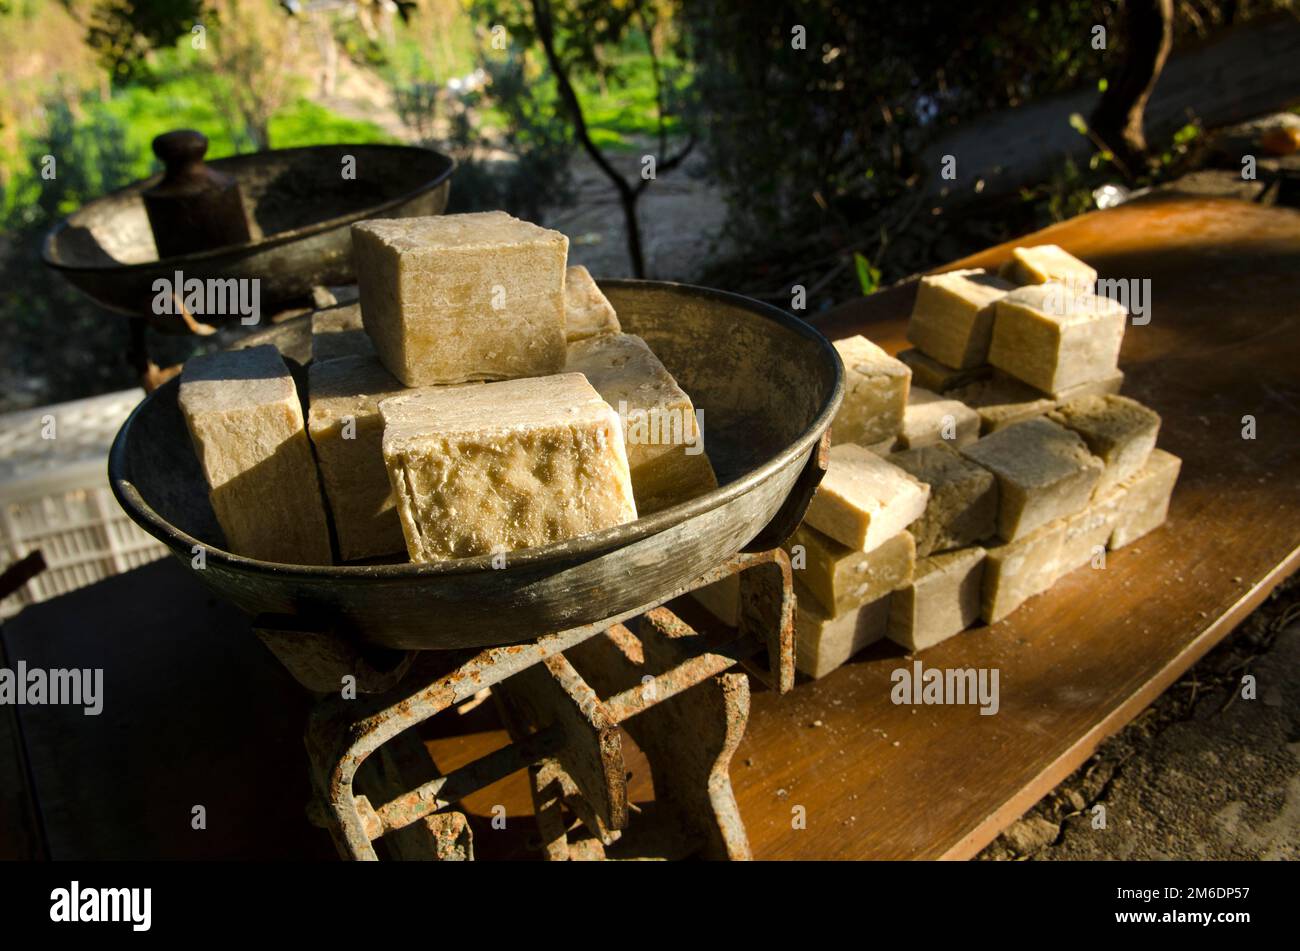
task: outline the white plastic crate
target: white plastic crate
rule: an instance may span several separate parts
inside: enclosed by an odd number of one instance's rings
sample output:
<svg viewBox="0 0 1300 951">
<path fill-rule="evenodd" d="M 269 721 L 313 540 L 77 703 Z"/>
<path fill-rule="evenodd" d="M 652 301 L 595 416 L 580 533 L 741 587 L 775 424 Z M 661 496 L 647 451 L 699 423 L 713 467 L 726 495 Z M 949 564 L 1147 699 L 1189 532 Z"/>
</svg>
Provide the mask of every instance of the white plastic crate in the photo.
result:
<svg viewBox="0 0 1300 951">
<path fill-rule="evenodd" d="M 107 481 L 107 457 L 113 438 L 127 416 L 144 395 L 135 389 L 0 416 L 0 570 L 39 548 L 48 568 L 0 603 L 0 619 L 13 615 L 24 606 L 65 593 L 162 557 L 167 549 L 129 520 L 112 495 Z"/>
</svg>

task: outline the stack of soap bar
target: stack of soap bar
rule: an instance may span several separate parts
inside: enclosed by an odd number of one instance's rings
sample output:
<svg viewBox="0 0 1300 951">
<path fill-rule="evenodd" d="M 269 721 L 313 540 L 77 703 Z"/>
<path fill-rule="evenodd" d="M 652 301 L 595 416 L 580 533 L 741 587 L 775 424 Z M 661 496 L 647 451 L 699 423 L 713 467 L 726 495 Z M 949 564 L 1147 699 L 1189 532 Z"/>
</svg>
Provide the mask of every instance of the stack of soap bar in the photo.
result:
<svg viewBox="0 0 1300 951">
<path fill-rule="evenodd" d="M 462 558 L 540 546 L 622 524 L 637 517 L 619 417 L 580 374 L 573 373 L 475 386 L 431 387 L 380 402 L 384 426 L 382 449 L 411 560 L 425 562 Z"/>
<path fill-rule="evenodd" d="M 916 548 L 912 536 L 904 530 L 867 553 L 847 546 L 806 525 L 801 525 L 785 545 L 798 579 L 830 616 L 838 616 L 863 604 L 878 599 L 911 581 L 914 569 Z"/>
<path fill-rule="evenodd" d="M 1087 292 L 1078 292 L 1064 284 L 1050 283 L 1019 288 L 997 301 L 992 341 L 989 350 L 989 363 L 1045 393 L 1056 393 L 1115 373 L 1127 315 L 1122 306 L 1106 297 Z"/>
<path fill-rule="evenodd" d="M 1121 548 L 1161 525 L 1166 519 L 1170 500 L 1181 466 L 1181 459 L 1159 448 L 1153 450 L 1144 468 L 1122 484 L 1122 494 L 1118 500 L 1114 528 L 1110 541 L 1110 548 Z"/>
<path fill-rule="evenodd" d="M 1051 281 L 1055 281 L 1072 284 L 1078 288 L 1090 291 L 1094 289 L 1097 279 L 1097 271 L 1056 245 L 1043 245 L 1028 248 L 1018 247 L 1013 250 L 1011 259 L 1000 268 L 1000 275 L 1019 285 L 1042 284 Z"/>
<path fill-rule="evenodd" d="M 404 390 L 375 357 L 355 356 L 312 363 L 308 369 L 308 431 L 313 443 L 334 522 L 341 560 L 345 561 L 403 552 L 405 545 L 382 454 L 383 423 L 378 406 L 379 402 Z"/>
<path fill-rule="evenodd" d="M 995 378 L 965 385 L 949 391 L 944 395 L 958 400 L 975 409 L 981 419 L 981 430 L 985 435 L 1017 422 L 1043 415 L 1055 407 L 1056 403 L 1053 399 L 1017 380 L 1006 378 Z"/>
<path fill-rule="evenodd" d="M 1090 454 L 1079 436 L 1044 417 L 1014 424 L 984 437 L 961 450 L 968 458 L 989 470 L 997 477 L 999 489 L 998 533 L 1004 540 L 1014 541 L 1053 521 L 1072 515 L 1086 507 L 1101 476 L 1103 464 Z"/>
<path fill-rule="evenodd" d="M 832 440 L 836 443 L 852 443 L 867 446 L 893 439 L 901 427 L 911 380 L 911 369 L 862 336 L 854 336 L 833 343 L 842 358 L 845 370 L 845 395 L 832 425 Z"/>
<path fill-rule="evenodd" d="M 946 393 L 950 390 L 987 378 L 992 374 L 992 366 L 982 365 L 966 369 L 961 369 L 950 367 L 937 361 L 915 348 L 909 348 L 898 352 L 897 359 L 912 369 L 912 384 L 939 393 Z"/>
<path fill-rule="evenodd" d="M 885 636 L 888 624 L 890 595 L 837 616 L 830 615 L 796 580 L 795 661 L 797 669 L 810 677 L 819 678 L 839 667 L 861 649 Z"/>
<path fill-rule="evenodd" d="M 1155 445 L 1160 425 L 1159 414 L 1135 401 L 1121 396 L 1107 395 L 1080 398 L 1064 404 L 1049 414 L 1049 418 L 1079 434 L 1093 454 L 1100 458 L 1105 467 L 1096 489 L 1097 497 L 1105 496 L 1144 467 Z"/>
<path fill-rule="evenodd" d="M 312 349 L 312 361 L 318 363 L 343 357 L 374 355 L 374 347 L 363 327 L 360 305 L 353 303 L 314 312 L 311 317 Z"/>
<path fill-rule="evenodd" d="M 1066 519 L 1058 519 L 1014 541 L 987 548 L 983 574 L 980 615 L 991 624 L 1005 617 L 1031 597 L 1049 589 L 1062 574 L 1061 560 L 1066 524 Z"/>
<path fill-rule="evenodd" d="M 326 565 L 332 562 L 329 532 L 317 472 L 293 378 L 275 346 L 265 345 L 192 358 L 183 366 L 178 402 L 210 489 L 210 500 L 231 552 L 251 558 L 281 563 Z"/>
<path fill-rule="evenodd" d="M 902 532 L 925 512 L 930 488 L 901 469 L 860 445 L 842 444 L 831 448 L 828 469 L 808 508 L 804 522 L 848 547 L 862 551 L 870 551 Z"/>
<path fill-rule="evenodd" d="M 562 369 L 565 358 L 565 320 L 564 281 L 568 242 L 565 236 L 498 211 L 422 218 L 370 220 L 352 225 L 353 249 L 365 328 L 386 368 L 406 386 L 506 379 L 551 374 Z"/>
<path fill-rule="evenodd" d="M 978 546 L 935 555 L 918 562 L 912 584 L 897 591 L 891 596 L 888 637 L 913 652 L 925 649 L 969 628 L 979 618 L 985 551 Z"/>
<path fill-rule="evenodd" d="M 997 480 L 991 472 L 964 457 L 945 444 L 900 452 L 890 456 L 890 461 L 930 488 L 929 500 L 922 516 L 911 524 L 908 530 L 915 538 L 918 557 L 924 558 L 936 552 L 965 547 L 996 534 L 999 505 Z"/>
<path fill-rule="evenodd" d="M 1001 278 L 980 269 L 952 271 L 921 277 L 907 332 L 908 339 L 923 352 L 942 364 L 958 369 L 977 367 L 986 363 L 993 326 L 994 303 L 1016 286 Z"/>
<path fill-rule="evenodd" d="M 910 390 L 907 405 L 897 443 L 900 448 L 909 449 L 946 443 L 956 448 L 977 440 L 981 429 L 981 420 L 977 411 L 958 400 L 943 397 L 927 389 L 914 386 Z"/>
<path fill-rule="evenodd" d="M 621 333 L 621 328 L 615 310 L 584 266 L 576 265 L 566 269 L 564 294 L 565 306 L 565 326 L 566 338 L 569 343 L 597 335 Z"/>
<path fill-rule="evenodd" d="M 703 437 L 692 402 L 640 336 L 607 333 L 570 344 L 565 371 L 582 373 L 605 401 L 616 410 L 624 425 L 624 440 L 639 514 L 646 515 L 717 488 L 717 481 L 704 448 Z"/>
</svg>

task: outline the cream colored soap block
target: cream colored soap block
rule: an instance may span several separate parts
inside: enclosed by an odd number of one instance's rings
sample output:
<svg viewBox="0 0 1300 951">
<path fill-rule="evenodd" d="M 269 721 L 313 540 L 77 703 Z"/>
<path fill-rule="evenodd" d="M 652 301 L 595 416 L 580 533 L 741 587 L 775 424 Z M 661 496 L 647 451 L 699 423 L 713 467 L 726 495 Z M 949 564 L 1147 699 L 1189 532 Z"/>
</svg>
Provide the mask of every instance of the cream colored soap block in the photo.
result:
<svg viewBox="0 0 1300 951">
<path fill-rule="evenodd" d="M 1042 245 L 1028 248 L 1018 247 L 1013 250 L 1011 259 L 1000 268 L 999 274 L 1019 285 L 1032 285 L 1055 281 L 1072 284 L 1080 289 L 1092 291 L 1095 287 L 1098 276 L 1096 270 L 1056 245 Z"/>
<path fill-rule="evenodd" d="M 1144 467 L 1155 445 L 1161 420 L 1156 412 L 1131 399 L 1121 396 L 1107 395 L 1083 397 L 1064 404 L 1050 414 L 1049 418 L 1079 434 L 1093 454 L 1100 458 L 1105 467 L 1095 491 L 1097 498 L 1105 496 Z"/>
<path fill-rule="evenodd" d="M 975 409 L 981 419 L 981 432 L 987 434 L 1021 421 L 1044 415 L 1055 407 L 1056 403 L 1052 398 L 1017 380 L 1006 378 L 995 378 L 962 386 L 945 393 L 947 397 L 959 400 Z"/>
<path fill-rule="evenodd" d="M 1109 544 L 1112 549 L 1122 548 L 1163 524 L 1167 517 L 1169 504 L 1181 467 L 1181 459 L 1158 448 L 1153 450 L 1146 464 L 1141 471 L 1124 482 L 1115 518 L 1115 525 Z"/>
<path fill-rule="evenodd" d="M 375 355 L 374 346 L 364 329 L 359 304 L 353 303 L 314 312 L 311 317 L 312 347 L 312 361 L 318 363 L 337 358 Z"/>
<path fill-rule="evenodd" d="M 854 336 L 833 343 L 841 357 L 845 370 L 845 394 L 832 426 L 832 442 L 837 443 L 854 443 L 865 446 L 895 438 L 901 426 L 911 380 L 911 369 L 862 336 Z"/>
<path fill-rule="evenodd" d="M 1066 519 L 1060 560 L 1061 574 L 1068 573 L 1087 564 L 1095 564 L 1104 568 L 1104 554 L 1116 522 L 1119 502 L 1123 492 L 1114 492 L 1105 500 L 1095 500 L 1085 509 Z"/>
<path fill-rule="evenodd" d="M 564 298 L 565 304 L 566 338 L 569 343 L 597 335 L 621 333 L 621 328 L 615 310 L 584 266 L 576 265 L 566 269 Z"/>
<path fill-rule="evenodd" d="M 624 439 L 639 515 L 647 515 L 717 488 L 716 476 L 704 451 L 704 432 L 691 401 L 641 337 L 621 333 L 594 336 L 569 345 L 566 372 L 581 372 L 607 403 L 616 410 L 624 427 Z"/>
<path fill-rule="evenodd" d="M 965 369 L 961 369 L 950 367 L 928 356 L 917 348 L 909 348 L 898 352 L 897 359 L 912 369 L 912 384 L 939 393 L 946 393 L 950 390 L 990 377 L 993 371 L 992 367 L 986 364 Z"/>
<path fill-rule="evenodd" d="M 378 405 L 380 401 L 403 391 L 402 385 L 385 370 L 375 356 L 352 356 L 311 364 L 308 369 L 308 431 L 313 443 L 335 527 L 341 560 L 347 561 L 404 552 L 404 540 L 382 453 L 383 424 Z"/>
<path fill-rule="evenodd" d="M 867 602 L 874 601 L 911 581 L 915 563 L 916 548 L 913 537 L 905 530 L 867 553 L 847 546 L 806 525 L 801 525 L 783 547 L 790 556 L 796 577 L 829 614 L 839 615 Z"/>
<path fill-rule="evenodd" d="M 564 235 L 496 211 L 420 218 L 369 220 L 352 225 L 353 250 L 365 328 L 386 368 L 407 386 L 507 379 L 558 373 L 565 361 L 565 322 L 564 279 L 568 242 Z"/>
<path fill-rule="evenodd" d="M 861 446 L 850 444 L 832 446 L 827 471 L 809 506 L 804 520 L 807 524 L 846 546 L 869 552 L 900 533 L 923 514 L 930 494 L 929 487 L 880 456 Z"/>
<path fill-rule="evenodd" d="M 798 670 L 813 678 L 819 678 L 839 667 L 865 647 L 883 638 L 887 632 L 890 596 L 865 604 L 839 616 L 831 616 L 796 582 L 795 663 Z"/>
<path fill-rule="evenodd" d="M 633 521 L 637 516 L 619 417 L 580 374 L 570 373 L 474 386 L 431 387 L 380 402 L 384 426 L 382 449 L 411 560 L 429 562 L 537 547 Z"/>
<path fill-rule="evenodd" d="M 989 624 L 1001 620 L 1030 598 L 1050 588 L 1062 573 L 1061 561 L 1066 524 L 1065 519 L 1059 519 L 1015 541 L 987 548 L 983 575 L 980 614 Z"/>
<path fill-rule="evenodd" d="M 979 617 L 985 552 L 983 548 L 971 547 L 935 555 L 917 562 L 913 583 L 891 595 L 888 638 L 912 651 L 924 650 L 970 627 Z"/>
<path fill-rule="evenodd" d="M 977 411 L 958 400 L 943 397 L 929 390 L 913 386 L 910 391 L 898 442 L 899 448 L 908 449 L 945 443 L 954 447 L 963 446 L 980 438 L 981 419 Z"/>
<path fill-rule="evenodd" d="M 1089 396 L 1113 395 L 1120 393 L 1124 379 L 1123 371 L 1115 370 L 1114 372 L 1090 381 L 1084 382 L 1052 394 L 1058 405 Z"/>
<path fill-rule="evenodd" d="M 738 625 L 740 592 L 739 574 L 732 574 L 714 583 L 692 590 L 688 595 L 724 624 L 734 628 Z"/>
<path fill-rule="evenodd" d="M 985 365 L 993 327 L 994 303 L 1016 287 L 1012 283 L 981 269 L 969 269 L 924 276 L 920 279 L 907 333 L 909 341 L 933 359 L 954 368 L 964 369 Z"/>
<path fill-rule="evenodd" d="M 1014 424 L 987 436 L 961 450 L 968 458 L 992 472 L 998 480 L 999 492 L 998 534 L 1005 540 L 1014 541 L 1053 521 L 1073 515 L 1086 507 L 1101 476 L 1103 465 L 1087 448 L 1078 435 L 1047 419 L 1039 418 Z"/>
<path fill-rule="evenodd" d="M 1045 393 L 1056 393 L 1115 373 L 1128 313 L 1114 300 L 1088 292 L 1077 293 L 1064 284 L 1052 283 L 1021 287 L 997 301 L 989 363 Z"/>
<path fill-rule="evenodd" d="M 891 456 L 889 461 L 930 487 L 929 501 L 922 516 L 908 527 L 915 539 L 918 557 L 926 557 L 936 552 L 966 547 L 996 534 L 998 511 L 998 487 L 996 477 L 985 468 L 967 459 L 949 446 L 941 445 L 899 452 Z"/>
<path fill-rule="evenodd" d="M 275 346 L 265 345 L 191 358 L 181 373 L 178 402 L 210 490 L 211 504 L 231 552 L 251 558 L 287 564 L 327 565 L 332 562 L 331 544 L 318 475 L 293 378 Z"/>
</svg>

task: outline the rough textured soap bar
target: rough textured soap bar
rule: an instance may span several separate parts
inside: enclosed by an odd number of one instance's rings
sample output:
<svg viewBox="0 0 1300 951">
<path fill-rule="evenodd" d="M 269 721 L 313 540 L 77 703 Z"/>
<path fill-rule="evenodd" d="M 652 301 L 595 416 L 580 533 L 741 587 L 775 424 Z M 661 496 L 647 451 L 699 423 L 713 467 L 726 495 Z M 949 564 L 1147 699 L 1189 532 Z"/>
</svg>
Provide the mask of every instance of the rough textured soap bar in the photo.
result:
<svg viewBox="0 0 1300 951">
<path fill-rule="evenodd" d="M 1049 414 L 1049 418 L 1079 434 L 1093 454 L 1100 458 L 1105 467 L 1095 491 L 1097 498 L 1105 496 L 1144 467 L 1155 445 L 1161 421 L 1158 414 L 1134 400 L 1121 396 L 1107 395 L 1085 397 L 1068 402 Z"/>
<path fill-rule="evenodd" d="M 359 304 L 353 303 L 314 312 L 311 317 L 312 347 L 312 360 L 317 363 L 336 358 L 375 355 L 374 346 L 364 329 Z"/>
<path fill-rule="evenodd" d="M 944 443 L 957 448 L 976 440 L 980 436 L 981 420 L 978 412 L 959 400 L 944 397 L 924 388 L 913 386 L 910 391 L 897 446 L 905 449 L 916 448 Z"/>
<path fill-rule="evenodd" d="M 1087 264 L 1055 245 L 1043 245 L 1026 248 L 1018 247 L 1013 250 L 1011 259 L 1000 268 L 1000 275 L 1020 285 L 1042 284 L 1052 280 L 1073 284 L 1081 289 L 1094 290 L 1097 279 L 1097 272 Z"/>
<path fill-rule="evenodd" d="M 179 404 L 210 489 L 210 500 L 231 552 L 248 557 L 287 564 L 331 564 L 332 558 L 328 527 L 317 472 L 293 378 L 275 346 L 265 345 L 192 358 L 184 365 L 179 390 Z"/>
<path fill-rule="evenodd" d="M 797 603 L 795 623 L 795 661 L 797 669 L 810 677 L 819 678 L 833 671 L 865 647 L 885 636 L 888 624 L 890 595 L 857 608 L 837 617 L 829 616 L 796 580 L 795 589 Z"/>
<path fill-rule="evenodd" d="M 993 327 L 994 303 L 1016 286 L 1006 280 L 980 269 L 952 271 L 921 277 L 907 332 L 908 340 L 930 357 L 951 367 L 965 369 L 985 364 Z"/>
<path fill-rule="evenodd" d="M 1118 512 L 1118 502 L 1123 493 L 1114 492 L 1105 500 L 1094 500 L 1087 508 L 1066 519 L 1060 559 L 1061 574 L 1071 572 L 1098 559 L 1097 564 L 1104 568 L 1104 554 L 1115 524 Z"/>
<path fill-rule="evenodd" d="M 352 225 L 353 249 L 365 328 L 386 368 L 407 386 L 507 379 L 560 372 L 565 360 L 564 276 L 568 243 L 566 236 L 498 212 L 418 218 L 371 220 Z"/>
<path fill-rule="evenodd" d="M 916 549 L 913 537 L 905 530 L 867 553 L 847 547 L 807 525 L 801 525 L 784 546 L 792 561 L 796 577 L 830 615 L 840 615 L 862 604 L 873 601 L 910 582 L 913 574 Z"/>
<path fill-rule="evenodd" d="M 1083 441 L 1074 433 L 1047 419 L 1039 418 L 1015 424 L 987 436 L 961 450 L 968 458 L 990 470 L 997 477 L 999 489 L 998 534 L 1007 541 L 1015 540 L 1050 522 L 1072 515 L 1086 507 L 1102 472 L 1102 463 L 1089 453 Z"/>
<path fill-rule="evenodd" d="M 930 487 L 930 497 L 923 515 L 909 526 L 909 532 L 915 537 L 918 557 L 925 557 L 937 552 L 969 546 L 996 533 L 998 510 L 998 487 L 996 477 L 985 468 L 967 459 L 948 446 L 940 445 L 896 453 L 889 458 L 891 462 Z"/>
<path fill-rule="evenodd" d="M 1118 394 L 1121 390 L 1124 379 L 1123 371 L 1115 370 L 1114 372 L 1090 381 L 1085 382 L 1051 394 L 1058 404 L 1066 403 L 1082 397 Z"/>
<path fill-rule="evenodd" d="M 1127 318 L 1125 308 L 1109 298 L 1090 293 L 1076 293 L 1064 284 L 1050 283 L 1019 288 L 997 301 L 992 342 L 989 349 L 989 363 L 1046 393 L 1056 393 L 1086 382 L 1114 375 Z"/>
<path fill-rule="evenodd" d="M 897 591 L 890 597 L 889 639 L 913 651 L 923 650 L 969 628 L 979 617 L 985 550 L 978 546 L 935 555 L 918 562 L 912 584 Z"/>
<path fill-rule="evenodd" d="M 965 369 L 952 368 L 937 361 L 915 348 L 909 348 L 899 352 L 896 358 L 912 369 L 912 384 L 939 393 L 946 393 L 950 390 L 987 378 L 992 374 L 993 368 L 987 364 Z"/>
<path fill-rule="evenodd" d="M 717 488 L 717 480 L 704 450 L 703 433 L 690 399 L 640 337 L 626 334 L 608 334 L 577 341 L 569 346 L 566 372 L 581 372 L 607 403 L 616 410 L 624 426 L 624 440 L 639 514 L 644 516 Z"/>
<path fill-rule="evenodd" d="M 620 333 L 621 329 L 615 310 L 584 266 L 569 266 L 566 271 L 564 296 L 565 304 L 566 338 L 569 343 L 582 339 L 603 334 Z"/>
<path fill-rule="evenodd" d="M 1114 529 L 1109 544 L 1112 549 L 1122 548 L 1163 524 L 1167 517 L 1169 502 L 1181 468 L 1181 459 L 1159 448 L 1153 450 L 1144 468 L 1122 484 L 1122 496 L 1118 503 Z"/>
<path fill-rule="evenodd" d="M 831 448 L 828 469 L 808 508 L 805 518 L 807 524 L 849 547 L 869 552 L 901 532 L 924 513 L 930 489 L 911 475 L 862 446 L 843 444 Z"/>
<path fill-rule="evenodd" d="M 382 454 L 383 423 L 378 408 L 379 402 L 402 391 L 402 385 L 385 370 L 376 357 L 353 356 L 311 364 L 308 371 L 308 431 L 314 445 L 337 536 L 340 557 L 345 561 L 405 552 L 404 540 Z"/>
<path fill-rule="evenodd" d="M 834 342 L 845 367 L 845 395 L 832 425 L 832 441 L 836 443 L 855 443 L 864 446 L 895 438 L 901 426 L 911 379 L 911 369 L 862 336 L 855 336 Z"/>
<path fill-rule="evenodd" d="M 417 562 L 439 561 L 541 546 L 635 520 L 636 512 L 619 417 L 580 374 L 562 374 L 476 386 L 433 387 L 381 401 L 384 428 L 382 447 L 409 554 Z"/>
<path fill-rule="evenodd" d="M 1016 541 L 987 548 L 983 574 L 980 615 L 990 624 L 1005 617 L 1031 597 L 1049 589 L 1061 575 L 1061 559 L 1066 523 L 1062 518 Z"/>
<path fill-rule="evenodd" d="M 996 431 L 1014 423 L 1040 416 L 1054 408 L 1055 400 L 1017 380 L 1004 378 L 981 381 L 957 388 L 945 393 L 947 397 L 959 400 L 975 409 L 981 420 L 981 431 L 986 434 Z"/>
</svg>

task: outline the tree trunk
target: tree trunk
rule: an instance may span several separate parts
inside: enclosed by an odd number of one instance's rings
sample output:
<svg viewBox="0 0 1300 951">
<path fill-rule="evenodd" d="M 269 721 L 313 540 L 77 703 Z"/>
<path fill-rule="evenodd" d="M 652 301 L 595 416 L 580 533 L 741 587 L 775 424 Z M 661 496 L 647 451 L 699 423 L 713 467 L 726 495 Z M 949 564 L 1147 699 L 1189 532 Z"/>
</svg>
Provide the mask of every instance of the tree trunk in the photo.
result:
<svg viewBox="0 0 1300 951">
<path fill-rule="evenodd" d="M 1129 178 L 1135 178 L 1147 165 L 1148 149 L 1143 126 L 1144 109 L 1169 54 L 1172 42 L 1173 0 L 1126 0 L 1126 54 L 1118 75 L 1112 78 L 1093 113 L 1089 123 L 1091 131 L 1114 155 Z"/>
</svg>

